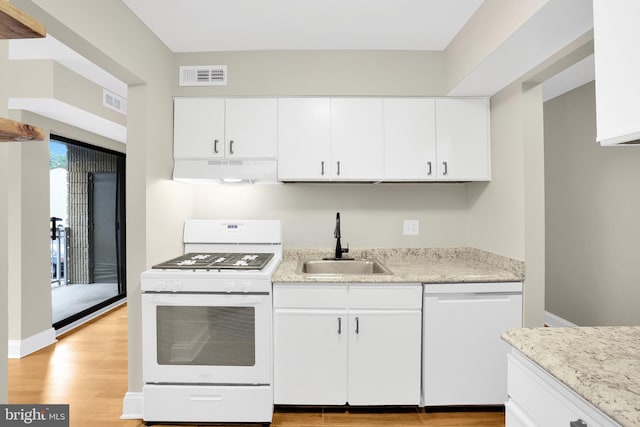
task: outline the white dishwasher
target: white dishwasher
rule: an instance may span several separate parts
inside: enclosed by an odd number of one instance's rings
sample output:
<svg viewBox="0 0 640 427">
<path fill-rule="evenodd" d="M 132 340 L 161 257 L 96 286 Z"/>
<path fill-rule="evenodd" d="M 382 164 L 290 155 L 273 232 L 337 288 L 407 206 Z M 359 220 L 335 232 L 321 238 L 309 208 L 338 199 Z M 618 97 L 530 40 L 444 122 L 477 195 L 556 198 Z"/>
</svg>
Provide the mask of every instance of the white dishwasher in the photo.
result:
<svg viewBox="0 0 640 427">
<path fill-rule="evenodd" d="M 508 282 L 502 283 L 424 284 L 422 393 L 421 406 L 476 405 L 503 405 L 507 398 L 507 357 L 508 345 L 501 340 L 501 334 L 508 328 L 522 327 L 522 282 Z"/>
</svg>

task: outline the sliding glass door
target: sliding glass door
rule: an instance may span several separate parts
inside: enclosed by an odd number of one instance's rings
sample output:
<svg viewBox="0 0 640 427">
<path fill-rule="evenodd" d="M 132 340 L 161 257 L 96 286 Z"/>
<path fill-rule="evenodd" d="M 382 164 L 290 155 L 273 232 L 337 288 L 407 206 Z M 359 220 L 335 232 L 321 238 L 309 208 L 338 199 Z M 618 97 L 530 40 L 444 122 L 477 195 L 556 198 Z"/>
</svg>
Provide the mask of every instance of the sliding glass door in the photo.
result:
<svg viewBox="0 0 640 427">
<path fill-rule="evenodd" d="M 51 135 L 50 143 L 51 207 L 51 243 L 52 323 L 55 329 L 60 329 L 126 297 L 125 267 L 125 154 L 92 146 L 62 137 Z"/>
</svg>

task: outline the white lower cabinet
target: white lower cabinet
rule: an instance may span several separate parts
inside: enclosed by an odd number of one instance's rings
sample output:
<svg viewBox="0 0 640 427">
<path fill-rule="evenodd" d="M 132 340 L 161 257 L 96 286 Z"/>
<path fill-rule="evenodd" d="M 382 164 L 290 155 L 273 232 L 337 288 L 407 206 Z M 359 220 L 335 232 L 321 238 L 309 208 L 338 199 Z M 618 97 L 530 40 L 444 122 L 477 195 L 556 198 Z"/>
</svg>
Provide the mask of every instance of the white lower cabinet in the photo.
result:
<svg viewBox="0 0 640 427">
<path fill-rule="evenodd" d="M 343 405 L 347 400 L 347 320 L 346 311 L 318 310 L 276 310 L 274 317 L 274 400 L 276 404 L 325 405 Z"/>
<path fill-rule="evenodd" d="M 422 405 L 427 406 L 466 405 L 503 405 L 507 396 L 507 356 L 508 345 L 501 340 L 501 335 L 506 329 L 522 326 L 522 283 L 504 283 L 426 284 L 424 288 L 423 321 L 423 368 Z"/>
<path fill-rule="evenodd" d="M 355 310 L 350 312 L 349 319 L 348 386 L 348 403 L 352 405 L 418 405 L 420 396 L 420 342 L 414 337 L 419 337 L 421 316 L 419 311 L 405 312 L 401 310 L 395 311 L 377 310 L 363 311 Z"/>
<path fill-rule="evenodd" d="M 420 284 L 274 284 L 274 403 L 279 404 L 338 405 L 418 405 L 420 396 L 421 288 Z"/>
<path fill-rule="evenodd" d="M 508 353 L 508 399 L 506 405 L 506 427 L 533 427 L 537 426 L 552 427 L 589 427 L 620 426 L 616 422 L 560 382 L 539 366 L 513 349 Z"/>
</svg>

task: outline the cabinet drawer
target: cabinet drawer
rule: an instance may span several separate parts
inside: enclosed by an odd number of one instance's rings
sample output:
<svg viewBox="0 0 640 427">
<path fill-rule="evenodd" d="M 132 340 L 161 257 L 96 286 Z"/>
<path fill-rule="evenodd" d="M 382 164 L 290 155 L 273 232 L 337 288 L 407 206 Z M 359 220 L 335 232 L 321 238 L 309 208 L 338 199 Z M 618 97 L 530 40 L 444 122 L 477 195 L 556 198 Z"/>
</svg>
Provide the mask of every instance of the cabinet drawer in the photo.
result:
<svg viewBox="0 0 640 427">
<path fill-rule="evenodd" d="M 159 385 L 146 384 L 143 388 L 143 417 L 144 421 L 169 422 L 207 422 L 213 420 L 220 422 L 233 423 L 272 422 L 272 411 L 273 393 L 270 386 L 235 386 L 231 387 L 209 386 Z M 247 411 L 247 402 L 251 402 L 251 411 Z"/>
<path fill-rule="evenodd" d="M 617 426 L 619 425 L 602 413 L 592 405 L 573 392 L 539 367 L 516 353 L 509 353 L 508 358 L 508 387 L 509 401 L 514 402 L 524 415 L 519 418 L 529 418 L 534 421 L 536 425 L 545 426 L 570 426 L 571 421 L 583 420 L 588 427 L 609 426 Z M 510 422 L 507 427 L 512 427 Z"/>
<path fill-rule="evenodd" d="M 406 284 L 400 285 L 393 284 L 389 285 L 351 284 L 349 287 L 349 309 L 421 309 L 422 305 L 422 288 L 420 284 Z"/>
<path fill-rule="evenodd" d="M 297 285 L 274 285 L 273 292 L 273 302 L 274 308 L 302 308 L 321 309 L 334 308 L 343 309 L 347 307 L 347 286 L 343 284 L 305 284 Z"/>
</svg>

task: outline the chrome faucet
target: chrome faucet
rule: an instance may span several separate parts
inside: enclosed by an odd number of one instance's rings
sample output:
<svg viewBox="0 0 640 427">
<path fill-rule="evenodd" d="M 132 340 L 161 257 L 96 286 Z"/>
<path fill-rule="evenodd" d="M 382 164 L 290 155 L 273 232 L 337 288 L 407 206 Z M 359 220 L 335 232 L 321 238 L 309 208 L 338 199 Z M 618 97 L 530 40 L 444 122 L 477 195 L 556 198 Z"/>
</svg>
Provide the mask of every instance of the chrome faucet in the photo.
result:
<svg viewBox="0 0 640 427">
<path fill-rule="evenodd" d="M 338 211 L 336 214 L 336 223 L 334 231 L 334 236 L 337 240 L 336 239 L 335 255 L 335 259 L 343 259 L 343 254 L 349 252 L 349 248 L 342 248 L 341 243 L 340 217 L 340 213 Z"/>
</svg>

